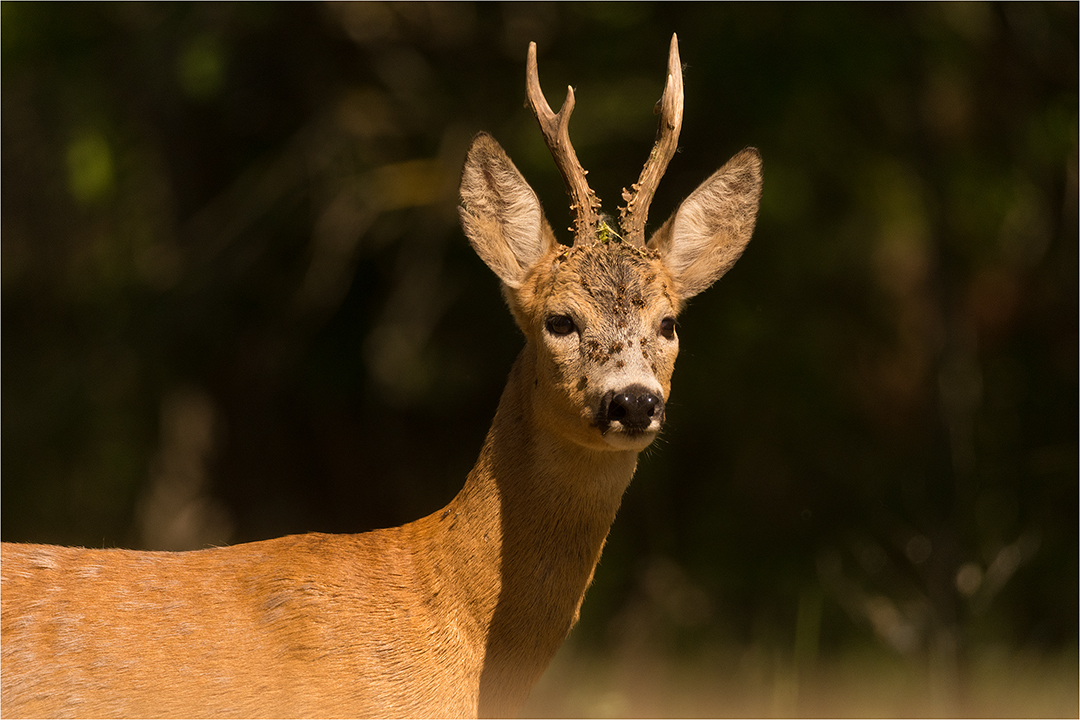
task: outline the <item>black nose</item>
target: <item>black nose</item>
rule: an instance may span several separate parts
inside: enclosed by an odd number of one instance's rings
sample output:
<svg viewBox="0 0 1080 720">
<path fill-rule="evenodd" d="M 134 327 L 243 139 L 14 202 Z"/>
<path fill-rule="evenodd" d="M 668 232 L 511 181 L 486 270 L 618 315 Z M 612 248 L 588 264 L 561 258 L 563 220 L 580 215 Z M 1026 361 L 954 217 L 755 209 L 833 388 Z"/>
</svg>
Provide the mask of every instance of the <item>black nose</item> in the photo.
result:
<svg viewBox="0 0 1080 720">
<path fill-rule="evenodd" d="M 620 392 L 613 394 L 608 404 L 605 418 L 608 424 L 618 421 L 625 428 L 630 431 L 642 431 L 648 428 L 654 420 L 663 422 L 664 404 L 662 399 L 644 387 L 634 385 L 626 388 Z"/>
</svg>

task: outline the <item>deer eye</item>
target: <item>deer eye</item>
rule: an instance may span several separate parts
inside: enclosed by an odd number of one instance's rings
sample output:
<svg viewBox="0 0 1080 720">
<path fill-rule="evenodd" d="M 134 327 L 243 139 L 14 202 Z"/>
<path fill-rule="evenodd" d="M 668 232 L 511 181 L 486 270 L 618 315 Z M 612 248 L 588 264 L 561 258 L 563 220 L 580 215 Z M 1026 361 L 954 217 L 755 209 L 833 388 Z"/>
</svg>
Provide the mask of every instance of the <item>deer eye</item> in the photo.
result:
<svg viewBox="0 0 1080 720">
<path fill-rule="evenodd" d="M 675 318 L 669 316 L 662 319 L 660 323 L 660 334 L 667 339 L 673 339 L 675 332 Z"/>
<path fill-rule="evenodd" d="M 572 319 L 566 315 L 553 315 L 547 318 L 545 325 L 547 331 L 554 335 L 563 336 L 567 335 L 575 331 L 576 327 Z"/>
</svg>

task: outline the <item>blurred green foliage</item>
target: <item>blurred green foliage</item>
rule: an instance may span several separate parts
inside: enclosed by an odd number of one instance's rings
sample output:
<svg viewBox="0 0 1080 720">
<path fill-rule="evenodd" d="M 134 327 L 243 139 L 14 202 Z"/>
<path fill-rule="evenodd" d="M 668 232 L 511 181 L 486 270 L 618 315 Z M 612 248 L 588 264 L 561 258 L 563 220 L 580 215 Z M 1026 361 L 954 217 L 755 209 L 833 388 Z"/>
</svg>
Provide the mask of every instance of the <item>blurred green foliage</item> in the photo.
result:
<svg viewBox="0 0 1080 720">
<path fill-rule="evenodd" d="M 765 159 L 765 189 L 758 229 L 742 261 L 680 317 L 682 346 L 665 435 L 644 457 L 612 533 L 574 641 L 600 647 L 689 653 L 716 646 L 775 648 L 801 667 L 832 651 L 869 646 L 958 668 L 983 650 L 1075 651 L 1078 628 L 1077 4 L 887 4 L 50 4 L 2 4 L 2 532 L 5 540 L 175 549 L 309 531 L 353 532 L 404 522 L 437 509 L 456 493 L 476 456 L 520 340 L 500 300 L 495 278 L 470 251 L 456 223 L 456 182 L 468 140 L 483 128 L 498 138 L 543 199 L 555 228 L 569 224 L 562 184 L 523 100 L 526 43 L 538 42 L 541 79 L 554 105 L 571 82 L 579 100 L 570 132 L 591 181 L 610 213 L 649 152 L 670 34 L 677 31 L 687 75 L 682 145 L 656 198 L 653 225 L 736 150 L 754 144 Z"/>
</svg>

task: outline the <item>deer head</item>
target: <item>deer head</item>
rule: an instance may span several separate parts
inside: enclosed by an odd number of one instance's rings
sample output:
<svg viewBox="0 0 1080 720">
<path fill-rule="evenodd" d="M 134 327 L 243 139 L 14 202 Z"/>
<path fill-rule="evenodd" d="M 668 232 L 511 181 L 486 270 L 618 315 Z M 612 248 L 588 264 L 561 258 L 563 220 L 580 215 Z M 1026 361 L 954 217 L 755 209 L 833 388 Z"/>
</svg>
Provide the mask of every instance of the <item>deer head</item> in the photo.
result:
<svg viewBox="0 0 1080 720">
<path fill-rule="evenodd" d="M 484 132 L 475 138 L 468 153 L 461 185 L 463 227 L 474 249 L 501 280 L 505 297 L 527 341 L 523 357 L 534 377 L 530 408 L 542 426 L 580 445 L 597 450 L 641 450 L 654 439 L 662 426 L 678 344 L 675 319 L 686 300 L 710 286 L 734 264 L 750 239 L 756 218 L 762 185 L 762 166 L 758 150 L 745 148 L 697 188 L 645 243 L 645 226 L 651 198 L 677 146 L 683 108 L 682 75 L 676 36 L 672 37 L 657 141 L 637 183 L 622 194 L 627 206 L 620 209 L 621 234 L 614 231 L 599 213 L 600 201 L 590 187 L 569 138 L 568 123 L 576 99 L 571 87 L 558 114 L 553 113 L 539 86 L 535 42 L 528 47 L 527 96 L 567 187 L 574 216 L 573 246 L 560 245 L 544 216 L 537 196 L 497 142 Z"/>
</svg>

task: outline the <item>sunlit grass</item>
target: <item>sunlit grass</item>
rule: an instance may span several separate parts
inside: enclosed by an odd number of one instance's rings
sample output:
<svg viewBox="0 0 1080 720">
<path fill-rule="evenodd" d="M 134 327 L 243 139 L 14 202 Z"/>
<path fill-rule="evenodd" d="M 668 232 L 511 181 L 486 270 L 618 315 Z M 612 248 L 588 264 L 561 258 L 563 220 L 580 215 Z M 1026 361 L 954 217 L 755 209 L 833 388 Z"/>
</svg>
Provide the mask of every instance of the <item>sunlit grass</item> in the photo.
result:
<svg viewBox="0 0 1080 720">
<path fill-rule="evenodd" d="M 1076 651 L 1052 656 L 989 652 L 976 656 L 962 670 L 934 658 L 917 660 L 883 652 L 866 652 L 822 660 L 810 669 L 798 670 L 788 658 L 757 649 L 721 652 L 694 660 L 668 660 L 658 657 L 601 657 L 578 651 L 571 644 L 561 652 L 536 688 L 522 713 L 522 717 L 1078 717 L 1078 665 Z"/>
</svg>

